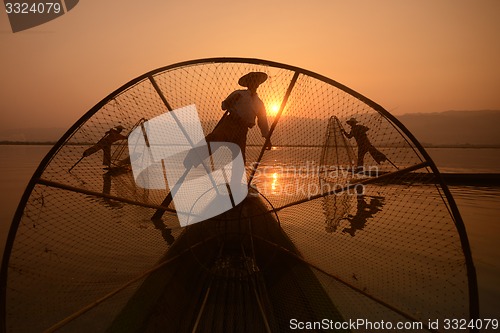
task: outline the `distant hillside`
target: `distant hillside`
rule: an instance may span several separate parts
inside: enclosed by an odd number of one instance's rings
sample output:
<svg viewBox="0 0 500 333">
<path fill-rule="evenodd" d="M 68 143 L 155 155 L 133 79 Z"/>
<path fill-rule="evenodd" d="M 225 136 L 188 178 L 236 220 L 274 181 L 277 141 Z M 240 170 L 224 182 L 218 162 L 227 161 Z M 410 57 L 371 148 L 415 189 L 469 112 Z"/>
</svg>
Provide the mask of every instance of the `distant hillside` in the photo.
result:
<svg viewBox="0 0 500 333">
<path fill-rule="evenodd" d="M 25 128 L 23 129 L 4 129 L 0 131 L 0 141 L 23 142 L 54 142 L 58 141 L 60 137 L 64 134 L 66 130 L 62 128 Z"/>
<path fill-rule="evenodd" d="M 435 113 L 418 113 L 401 115 L 397 117 L 415 136 L 423 145 L 462 145 L 485 146 L 500 146 L 500 111 L 492 110 L 484 110 L 482 111 L 450 111 Z"/>
<path fill-rule="evenodd" d="M 486 110 L 482 111 L 450 111 L 435 113 L 418 113 L 396 116 L 415 136 L 425 146 L 500 146 L 500 111 Z M 308 133 L 305 137 L 296 135 L 286 139 L 292 144 L 302 145 L 317 144 L 323 142 L 327 123 L 316 119 L 298 118 L 291 117 L 283 121 L 280 127 L 287 127 L 286 122 L 291 127 L 303 129 L 302 133 Z M 55 142 L 65 133 L 66 129 L 60 128 L 43 128 L 37 129 L 29 128 L 27 129 L 10 129 L 0 131 L 0 141 L 21 142 Z M 252 136 L 249 136 L 249 144 L 252 144 Z M 256 142 L 260 142 L 260 135 L 258 135 Z"/>
</svg>

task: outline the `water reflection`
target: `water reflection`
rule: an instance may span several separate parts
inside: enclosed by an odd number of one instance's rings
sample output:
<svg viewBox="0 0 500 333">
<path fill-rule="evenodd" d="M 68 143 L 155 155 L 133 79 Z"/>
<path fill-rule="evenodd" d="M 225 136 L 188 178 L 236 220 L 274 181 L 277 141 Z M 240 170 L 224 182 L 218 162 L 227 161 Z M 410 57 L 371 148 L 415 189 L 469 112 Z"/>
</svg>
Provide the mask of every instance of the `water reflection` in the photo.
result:
<svg viewBox="0 0 500 333">
<path fill-rule="evenodd" d="M 276 194 L 276 191 L 278 183 L 278 173 L 274 172 L 272 176 L 273 179 L 271 185 L 272 193 L 275 194 Z"/>
<path fill-rule="evenodd" d="M 173 244 L 175 240 L 174 236 L 171 233 L 172 229 L 167 227 L 161 219 L 153 219 L 152 221 L 156 229 L 160 230 L 161 233 L 163 238 L 167 243 L 169 245 Z"/>
<path fill-rule="evenodd" d="M 278 197 L 284 194 L 283 192 L 284 190 L 283 186 L 287 181 L 287 177 L 279 167 L 271 166 L 273 167 L 267 166 L 257 170 L 257 172 L 252 185 L 258 188 L 259 192 L 266 196 L 271 196 Z"/>
<path fill-rule="evenodd" d="M 102 175 L 103 179 L 103 183 L 102 192 L 105 195 L 111 195 L 112 186 L 113 182 L 113 178 L 124 174 L 129 172 L 128 168 L 115 167 L 110 169 Z M 171 233 L 172 229 L 167 227 L 161 219 L 152 220 L 156 230 L 157 229 L 160 231 L 163 238 L 169 246 L 173 243 L 175 239 Z M 111 199 L 107 197 L 103 196 L 103 201 L 106 206 L 112 208 L 117 208 L 115 209 L 123 208 L 124 204 Z"/>
<path fill-rule="evenodd" d="M 113 170 L 109 170 L 102 175 L 103 179 L 103 184 L 102 193 L 106 195 L 110 195 L 111 194 L 112 182 L 112 176 L 115 175 L 120 174 Z M 122 208 L 124 204 L 119 202 L 117 202 L 106 197 L 103 197 L 103 202 L 104 202 L 106 206 L 113 208 Z"/>
<path fill-rule="evenodd" d="M 382 208 L 384 205 L 384 197 L 380 196 L 375 196 L 357 195 L 357 210 L 355 215 L 349 214 L 345 219 L 350 222 L 350 227 L 342 229 L 342 233 L 347 233 L 354 237 L 356 232 L 363 229 L 368 219 L 373 218 L 375 214 L 382 210 Z"/>
<path fill-rule="evenodd" d="M 350 208 L 350 204 L 349 197 L 346 191 L 337 195 L 331 195 L 324 197 L 323 202 L 323 208 L 326 218 L 326 224 L 325 228 L 326 232 L 330 233 L 335 232 L 338 228 L 340 223 L 345 217 Z"/>
</svg>

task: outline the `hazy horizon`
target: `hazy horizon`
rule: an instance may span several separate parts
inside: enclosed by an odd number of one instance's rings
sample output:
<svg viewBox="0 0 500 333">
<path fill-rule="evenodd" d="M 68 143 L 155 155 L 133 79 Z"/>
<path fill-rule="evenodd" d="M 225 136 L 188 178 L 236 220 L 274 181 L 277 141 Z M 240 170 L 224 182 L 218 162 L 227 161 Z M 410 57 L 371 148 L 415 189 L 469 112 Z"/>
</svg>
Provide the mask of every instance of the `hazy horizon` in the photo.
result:
<svg viewBox="0 0 500 333">
<path fill-rule="evenodd" d="M 477 110 L 475 111 L 448 111 L 433 113 L 412 113 L 396 116 L 403 125 L 408 128 L 421 144 L 428 147 L 444 146 L 469 147 L 500 147 L 500 135 L 498 132 L 497 125 L 500 121 L 500 110 Z M 46 128 L 40 127 L 38 128 L 0 129 L 0 142 L 16 142 L 20 143 L 25 142 L 31 143 L 40 142 L 56 142 L 70 128 L 54 127 L 50 127 Z M 318 120 L 303 118 L 305 121 L 314 123 L 312 127 L 322 128 L 322 120 Z M 281 122 L 286 122 L 294 118 L 283 117 Z"/>
</svg>

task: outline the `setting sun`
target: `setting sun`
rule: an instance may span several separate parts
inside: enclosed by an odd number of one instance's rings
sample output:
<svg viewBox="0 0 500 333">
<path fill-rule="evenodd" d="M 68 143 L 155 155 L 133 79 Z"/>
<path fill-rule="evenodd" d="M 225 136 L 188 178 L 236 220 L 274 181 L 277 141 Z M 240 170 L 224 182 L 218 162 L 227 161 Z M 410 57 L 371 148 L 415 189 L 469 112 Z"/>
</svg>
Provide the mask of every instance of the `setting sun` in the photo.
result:
<svg viewBox="0 0 500 333">
<path fill-rule="evenodd" d="M 270 116 L 276 116 L 280 108 L 280 107 L 279 103 L 273 102 L 272 102 L 269 107 L 267 111 Z"/>
</svg>

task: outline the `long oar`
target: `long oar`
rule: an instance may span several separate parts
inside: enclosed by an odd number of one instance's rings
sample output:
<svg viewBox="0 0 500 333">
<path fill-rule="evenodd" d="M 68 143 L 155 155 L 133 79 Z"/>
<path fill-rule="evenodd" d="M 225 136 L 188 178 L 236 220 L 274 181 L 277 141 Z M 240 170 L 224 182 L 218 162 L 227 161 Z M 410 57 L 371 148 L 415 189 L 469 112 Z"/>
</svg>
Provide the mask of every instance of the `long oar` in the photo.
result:
<svg viewBox="0 0 500 333">
<path fill-rule="evenodd" d="M 71 172 L 72 169 L 86 157 L 92 155 L 90 154 L 88 155 L 84 155 L 67 171 L 70 172 Z M 108 135 L 109 134 L 107 134 L 103 136 L 93 147 L 97 146 L 97 145 L 105 139 Z M 94 151 L 92 154 L 95 153 Z"/>
<path fill-rule="evenodd" d="M 163 207 L 168 207 L 168 205 L 172 202 L 173 198 L 174 195 L 182 184 L 185 179 L 190 171 L 192 167 L 192 166 L 188 168 L 187 168 L 183 174 L 181 176 L 177 182 L 162 202 L 161 205 Z M 164 209 L 157 209 L 155 213 L 152 215 L 151 220 L 157 220 L 161 219 L 166 210 Z M 226 111 L 214 128 L 214 131 L 228 115 L 230 111 Z"/>
<path fill-rule="evenodd" d="M 73 168 L 84 159 L 82 158 L 85 158 L 85 156 L 83 156 L 68 170 L 69 174 Z"/>
<path fill-rule="evenodd" d="M 399 167 L 397 166 L 385 155 L 386 160 L 393 166 L 398 170 L 399 170 Z"/>
<path fill-rule="evenodd" d="M 185 171 L 181 176 L 177 182 L 167 195 L 160 205 L 160 206 L 164 207 L 168 207 L 168 205 L 172 202 L 173 198 L 174 195 L 182 184 L 185 179 L 190 171 L 192 167 L 188 167 Z M 157 209 L 155 213 L 152 215 L 151 220 L 153 221 L 161 219 L 166 210 L 164 209 Z"/>
</svg>

